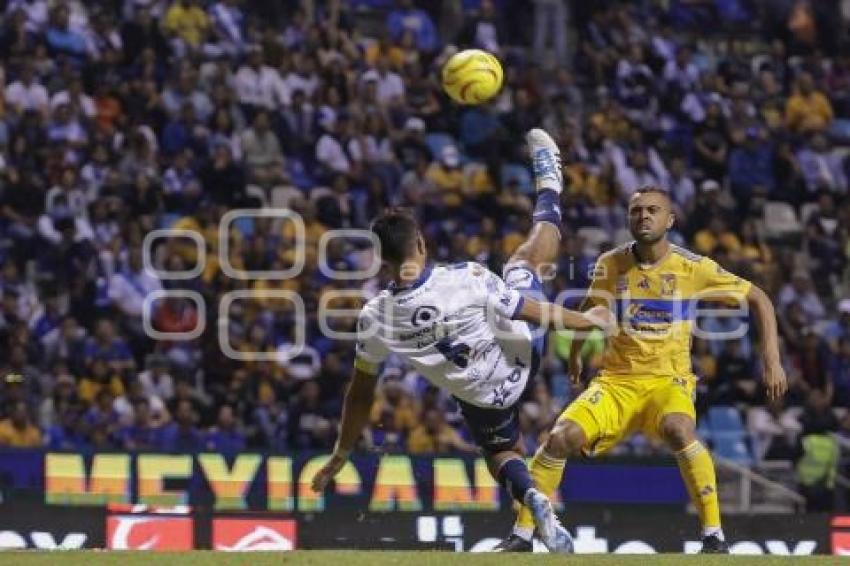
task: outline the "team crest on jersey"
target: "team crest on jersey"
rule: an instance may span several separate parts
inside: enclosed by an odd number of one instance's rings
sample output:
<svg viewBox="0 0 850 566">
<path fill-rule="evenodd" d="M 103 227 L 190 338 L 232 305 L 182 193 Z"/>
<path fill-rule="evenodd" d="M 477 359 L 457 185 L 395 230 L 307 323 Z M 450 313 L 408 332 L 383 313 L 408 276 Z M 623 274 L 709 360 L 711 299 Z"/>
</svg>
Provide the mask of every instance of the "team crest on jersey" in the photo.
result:
<svg viewBox="0 0 850 566">
<path fill-rule="evenodd" d="M 646 275 L 642 275 L 640 280 L 637 285 L 637 287 L 643 290 L 649 290 L 650 288 L 650 283 L 649 279 Z"/>
<path fill-rule="evenodd" d="M 661 277 L 661 292 L 662 296 L 671 296 L 676 294 L 677 290 L 677 280 L 675 275 L 671 274 L 662 274 Z"/>
</svg>

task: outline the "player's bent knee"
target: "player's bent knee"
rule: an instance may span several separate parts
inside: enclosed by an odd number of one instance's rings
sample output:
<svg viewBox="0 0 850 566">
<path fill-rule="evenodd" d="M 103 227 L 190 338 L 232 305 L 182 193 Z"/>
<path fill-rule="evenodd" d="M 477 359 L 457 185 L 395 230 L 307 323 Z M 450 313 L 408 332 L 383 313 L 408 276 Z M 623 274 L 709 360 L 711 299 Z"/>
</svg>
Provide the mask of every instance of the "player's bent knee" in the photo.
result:
<svg viewBox="0 0 850 566">
<path fill-rule="evenodd" d="M 665 416 L 661 423 L 660 430 L 661 435 L 674 450 L 679 450 L 684 448 L 696 439 L 695 430 L 695 424 L 692 418 L 685 415 L 680 415 L 672 414 Z"/>
<path fill-rule="evenodd" d="M 545 448 L 550 455 L 557 458 L 562 459 L 580 454 L 582 448 L 586 442 L 586 436 L 582 428 L 575 422 L 568 420 L 558 422 L 552 431 L 546 443 Z"/>
</svg>

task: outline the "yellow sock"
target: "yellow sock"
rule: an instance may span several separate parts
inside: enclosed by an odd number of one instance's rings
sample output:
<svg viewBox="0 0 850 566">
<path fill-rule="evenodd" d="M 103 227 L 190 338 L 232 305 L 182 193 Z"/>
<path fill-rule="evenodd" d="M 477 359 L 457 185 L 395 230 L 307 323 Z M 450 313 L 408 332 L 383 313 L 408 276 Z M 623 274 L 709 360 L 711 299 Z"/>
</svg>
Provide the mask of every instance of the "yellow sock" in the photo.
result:
<svg viewBox="0 0 850 566">
<path fill-rule="evenodd" d="M 530 473 L 537 489 L 551 498 L 553 494 L 561 482 L 566 461 L 565 459 L 558 459 L 545 452 L 544 447 L 540 447 L 533 457 L 530 468 Z M 515 527 L 521 529 L 531 529 L 526 532 L 532 532 L 535 526 L 532 514 L 526 506 L 521 506 L 518 515 Z"/>
<path fill-rule="evenodd" d="M 719 528 L 721 524 L 715 474 L 712 458 L 704 446 L 699 441 L 695 441 L 675 454 L 682 477 L 692 501 L 697 509 L 703 529 L 712 528 Z"/>
</svg>

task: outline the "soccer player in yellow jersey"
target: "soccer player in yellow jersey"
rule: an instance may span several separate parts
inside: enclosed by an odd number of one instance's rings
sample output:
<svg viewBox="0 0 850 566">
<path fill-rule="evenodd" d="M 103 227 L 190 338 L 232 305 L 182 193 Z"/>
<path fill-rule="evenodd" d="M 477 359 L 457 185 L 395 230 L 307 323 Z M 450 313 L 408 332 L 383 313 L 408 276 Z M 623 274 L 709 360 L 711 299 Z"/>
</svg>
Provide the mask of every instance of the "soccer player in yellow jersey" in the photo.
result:
<svg viewBox="0 0 850 566">
<path fill-rule="evenodd" d="M 714 468 L 710 454 L 695 434 L 694 382 L 690 359 L 692 320 L 699 299 L 739 301 L 742 309 L 746 304 L 754 313 L 760 328 L 761 352 L 764 358 L 764 382 L 769 400 L 782 396 L 787 388 L 785 373 L 780 363 L 775 315 L 771 301 L 760 288 L 722 269 L 717 263 L 667 242 L 667 232 L 675 222 L 668 195 L 660 189 L 649 187 L 638 190 L 629 201 L 628 222 L 634 240 L 599 257 L 583 309 L 602 304 L 617 307 L 618 333 L 609 338 L 600 371 L 584 392 L 561 414 L 545 444 L 535 453 L 530 471 L 538 489 L 550 497 L 560 483 L 567 456 L 582 454 L 589 456 L 602 454 L 637 431 L 664 441 L 675 454 L 685 484 L 702 523 L 703 552 L 728 552 L 721 526 Z M 500 545 L 502 550 L 531 550 L 527 542 L 533 523 L 526 508 L 522 508 L 511 536 Z M 572 344 L 570 364 L 571 377 L 577 384 L 581 370 L 581 339 Z"/>
</svg>

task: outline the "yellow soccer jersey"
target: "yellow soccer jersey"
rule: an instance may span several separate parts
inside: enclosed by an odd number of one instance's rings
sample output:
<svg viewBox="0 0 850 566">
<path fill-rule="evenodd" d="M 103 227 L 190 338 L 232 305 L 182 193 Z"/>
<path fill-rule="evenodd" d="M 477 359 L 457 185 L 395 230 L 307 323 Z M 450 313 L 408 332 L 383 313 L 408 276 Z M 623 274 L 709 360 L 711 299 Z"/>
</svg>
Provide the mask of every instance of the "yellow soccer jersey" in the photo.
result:
<svg viewBox="0 0 850 566">
<path fill-rule="evenodd" d="M 648 266 L 638 265 L 630 243 L 601 255 L 595 266 L 585 308 L 601 304 L 614 307 L 619 323 L 619 334 L 610 338 L 602 363 L 601 374 L 642 377 L 683 376 L 692 374 L 690 357 L 692 321 L 701 300 L 744 301 L 751 287 L 749 282 L 724 270 L 715 261 L 671 244 L 669 253 L 655 264 Z"/>
</svg>

